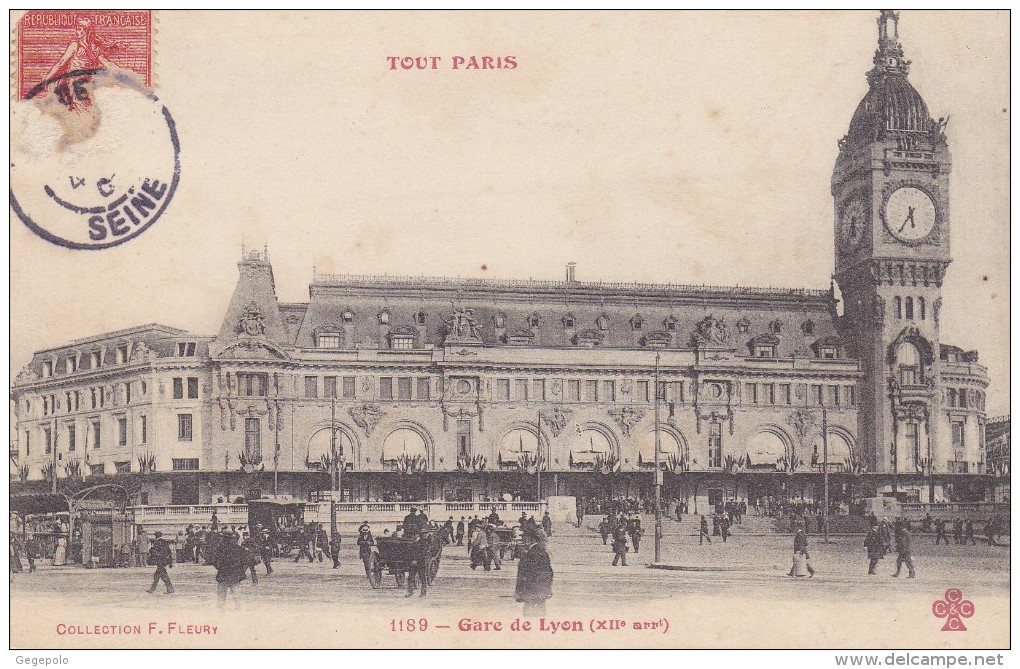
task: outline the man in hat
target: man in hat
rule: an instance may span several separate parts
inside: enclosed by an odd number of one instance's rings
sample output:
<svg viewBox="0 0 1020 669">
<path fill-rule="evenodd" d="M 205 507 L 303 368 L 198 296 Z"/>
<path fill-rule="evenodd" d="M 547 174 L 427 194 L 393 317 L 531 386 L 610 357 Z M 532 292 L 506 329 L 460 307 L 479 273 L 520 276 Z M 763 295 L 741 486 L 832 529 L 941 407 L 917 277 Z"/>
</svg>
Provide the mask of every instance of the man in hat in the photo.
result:
<svg viewBox="0 0 1020 669">
<path fill-rule="evenodd" d="M 462 516 L 459 522 L 457 523 L 456 528 L 455 537 L 456 535 L 457 546 L 463 546 L 464 538 L 466 529 L 465 522 L 465 517 Z"/>
<path fill-rule="evenodd" d="M 896 537 L 896 547 L 897 553 L 896 572 L 891 576 L 899 577 L 902 565 L 906 563 L 908 570 L 908 578 L 915 578 L 915 570 L 912 558 L 912 546 L 911 535 L 908 528 L 905 524 L 900 527 Z"/>
<path fill-rule="evenodd" d="M 419 526 L 418 511 L 417 507 L 412 506 L 408 514 L 404 518 L 402 524 L 405 538 L 414 538 L 418 533 Z"/>
<path fill-rule="evenodd" d="M 369 524 L 366 519 L 358 528 L 358 537 L 356 541 L 359 548 L 359 559 L 366 560 L 370 558 L 371 554 L 371 548 L 374 542 Z"/>
<path fill-rule="evenodd" d="M 162 532 L 156 531 L 154 535 L 155 539 L 152 546 L 149 550 L 149 563 L 156 565 L 151 587 L 146 591 L 152 595 L 160 581 L 164 582 L 166 589 L 166 594 L 172 594 L 174 590 L 167 571 L 167 567 L 173 568 L 173 557 L 169 544 L 163 537 Z"/>
<path fill-rule="evenodd" d="M 333 562 L 333 569 L 337 569 L 340 565 L 340 558 L 339 558 L 341 543 L 341 534 L 338 532 L 332 534 L 329 543 L 330 556 Z"/>
<path fill-rule="evenodd" d="M 545 511 L 541 522 L 543 530 L 546 536 L 552 536 L 552 522 L 551 517 L 548 511 Z"/>
<path fill-rule="evenodd" d="M 546 549 L 546 538 L 543 532 L 535 528 L 528 528 L 523 539 L 528 546 L 521 557 L 518 566 L 515 594 L 515 600 L 523 603 L 523 615 L 527 617 L 545 617 L 545 603 L 552 595 L 553 572 L 550 557 Z"/>
</svg>

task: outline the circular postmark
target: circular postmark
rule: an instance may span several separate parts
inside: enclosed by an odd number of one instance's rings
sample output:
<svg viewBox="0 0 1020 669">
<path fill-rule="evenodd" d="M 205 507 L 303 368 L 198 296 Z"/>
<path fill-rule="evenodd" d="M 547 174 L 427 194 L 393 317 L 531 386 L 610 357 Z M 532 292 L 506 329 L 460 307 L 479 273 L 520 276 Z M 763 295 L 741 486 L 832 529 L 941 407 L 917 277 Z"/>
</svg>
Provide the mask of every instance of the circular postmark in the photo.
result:
<svg viewBox="0 0 1020 669">
<path fill-rule="evenodd" d="M 40 237 L 60 246 L 75 249 L 103 249 L 122 244 L 140 235 L 157 221 L 172 201 L 180 176 L 180 146 L 174 120 L 160 100 L 129 71 L 110 69 L 70 71 L 36 86 L 11 108 L 10 206 L 22 222 Z"/>
</svg>

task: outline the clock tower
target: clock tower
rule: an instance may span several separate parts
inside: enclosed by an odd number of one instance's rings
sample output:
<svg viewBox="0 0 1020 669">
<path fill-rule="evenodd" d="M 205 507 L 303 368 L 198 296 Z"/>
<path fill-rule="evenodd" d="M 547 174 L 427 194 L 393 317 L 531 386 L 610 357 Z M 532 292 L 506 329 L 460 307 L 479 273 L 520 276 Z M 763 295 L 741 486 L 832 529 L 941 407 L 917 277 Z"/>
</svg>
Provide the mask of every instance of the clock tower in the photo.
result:
<svg viewBox="0 0 1020 669">
<path fill-rule="evenodd" d="M 898 480 L 945 469 L 949 448 L 940 448 L 937 422 L 941 393 L 939 386 L 939 315 L 942 285 L 950 260 L 949 176 L 951 161 L 944 131 L 947 119 L 933 120 L 923 99 L 908 81 L 909 63 L 905 58 L 898 34 L 899 13 L 883 10 L 878 19 L 878 44 L 872 69 L 867 73 L 868 91 L 853 114 L 848 133 L 841 140 L 831 182 L 834 204 L 835 276 L 845 301 L 840 326 L 849 353 L 861 361 L 865 376 L 860 385 L 858 447 L 870 472 L 895 475 L 887 479 L 894 488 Z"/>
</svg>

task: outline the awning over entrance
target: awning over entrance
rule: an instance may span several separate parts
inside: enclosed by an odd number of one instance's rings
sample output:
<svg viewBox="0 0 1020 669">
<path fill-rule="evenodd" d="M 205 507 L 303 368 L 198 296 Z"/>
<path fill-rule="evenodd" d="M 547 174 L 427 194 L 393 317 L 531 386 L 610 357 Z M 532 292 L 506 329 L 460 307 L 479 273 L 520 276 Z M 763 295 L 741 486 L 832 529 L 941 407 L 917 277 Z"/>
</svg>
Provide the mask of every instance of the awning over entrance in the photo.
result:
<svg viewBox="0 0 1020 669">
<path fill-rule="evenodd" d="M 538 441 L 536 435 L 527 429 L 514 429 L 507 433 L 500 442 L 498 458 L 501 464 L 517 463 L 522 455 L 532 456 L 538 452 Z"/>
<path fill-rule="evenodd" d="M 594 464 L 599 456 L 607 457 L 612 453 L 611 445 L 607 437 L 599 431 L 590 429 L 582 431 L 575 441 L 571 448 L 570 456 L 572 464 Z"/>
<path fill-rule="evenodd" d="M 15 495 L 10 496 L 10 511 L 21 516 L 37 514 L 56 513 L 69 513 L 69 501 L 67 497 L 61 494 L 45 493 L 37 494 Z"/>
<path fill-rule="evenodd" d="M 763 430 L 752 436 L 747 443 L 746 455 L 748 467 L 757 467 L 776 464 L 778 460 L 782 458 L 785 452 L 786 445 L 782 438 L 774 432 Z"/>
</svg>

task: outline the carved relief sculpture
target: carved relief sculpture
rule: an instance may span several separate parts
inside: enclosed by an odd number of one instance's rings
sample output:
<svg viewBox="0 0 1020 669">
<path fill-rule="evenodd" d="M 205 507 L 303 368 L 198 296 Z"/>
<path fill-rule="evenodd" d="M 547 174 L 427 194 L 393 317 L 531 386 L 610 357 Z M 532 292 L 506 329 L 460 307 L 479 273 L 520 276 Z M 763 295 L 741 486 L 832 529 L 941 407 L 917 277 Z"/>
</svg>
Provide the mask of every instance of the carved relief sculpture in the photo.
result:
<svg viewBox="0 0 1020 669">
<path fill-rule="evenodd" d="M 263 336 L 265 332 L 265 324 L 261 309 L 257 303 L 253 300 L 245 309 L 242 316 L 239 320 L 237 328 L 238 334 L 253 337 Z"/>
<path fill-rule="evenodd" d="M 383 415 L 382 409 L 377 405 L 367 402 L 358 407 L 349 408 L 349 413 L 353 421 L 365 432 L 366 436 L 370 436 L 372 432 L 381 420 Z"/>
<path fill-rule="evenodd" d="M 644 415 L 644 411 L 627 406 L 616 410 L 610 410 L 609 413 L 620 427 L 624 436 L 630 436 L 631 430 L 635 425 L 641 421 Z"/>
</svg>

